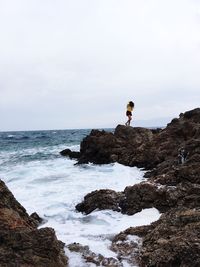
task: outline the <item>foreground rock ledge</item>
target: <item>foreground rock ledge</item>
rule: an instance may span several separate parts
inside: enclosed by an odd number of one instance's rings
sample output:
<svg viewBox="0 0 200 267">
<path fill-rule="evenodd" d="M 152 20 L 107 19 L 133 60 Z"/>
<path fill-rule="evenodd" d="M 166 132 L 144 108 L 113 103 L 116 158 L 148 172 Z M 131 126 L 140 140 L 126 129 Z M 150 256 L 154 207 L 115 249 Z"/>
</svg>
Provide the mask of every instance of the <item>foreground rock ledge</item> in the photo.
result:
<svg viewBox="0 0 200 267">
<path fill-rule="evenodd" d="M 112 243 L 112 249 L 119 255 L 117 257 L 128 258 L 130 265 L 137 264 L 142 267 L 188 267 L 192 266 L 196 267 L 200 266 L 200 239 L 199 235 L 200 229 L 200 210 L 188 209 L 183 208 L 181 209 L 174 209 L 162 215 L 160 219 L 148 226 L 145 226 L 130 228 L 116 236 Z M 130 236 L 143 238 L 141 244 L 126 241 L 130 239 Z"/>
<path fill-rule="evenodd" d="M 93 130 L 90 135 L 85 138 L 81 144 L 79 163 L 83 163 L 92 162 L 98 164 L 117 162 L 129 166 L 135 166 L 144 168 L 149 171 L 145 174 L 149 181 L 133 186 L 128 186 L 123 192 L 116 192 L 112 190 L 98 190 L 86 195 L 82 203 L 79 203 L 76 208 L 82 212 L 89 213 L 96 209 L 110 209 L 131 215 L 139 211 L 144 208 L 156 207 L 163 214 L 159 220 L 149 226 L 131 228 L 120 234 L 113 240 L 112 249 L 118 253 L 118 258 L 129 258 L 129 263 L 133 265 L 137 262 L 140 267 L 200 267 L 200 241 L 199 237 L 200 229 L 200 116 L 200 108 L 199 108 L 180 114 L 179 118 L 175 118 L 169 123 L 165 129 L 150 130 L 143 128 L 137 128 L 127 127 L 120 125 L 116 128 L 114 134 L 101 131 Z M 134 242 L 127 243 L 128 236 L 135 235 L 143 239 L 138 245 Z"/>
<path fill-rule="evenodd" d="M 68 266 L 67 262 L 67 258 L 64 253 L 64 245 L 61 241 L 57 240 L 54 230 L 51 228 L 45 228 L 37 229 L 38 221 L 28 215 L 26 211 L 14 197 L 1 179 L 0 182 L 0 266 L 3 267 L 48 267 L 64 267 Z"/>
</svg>

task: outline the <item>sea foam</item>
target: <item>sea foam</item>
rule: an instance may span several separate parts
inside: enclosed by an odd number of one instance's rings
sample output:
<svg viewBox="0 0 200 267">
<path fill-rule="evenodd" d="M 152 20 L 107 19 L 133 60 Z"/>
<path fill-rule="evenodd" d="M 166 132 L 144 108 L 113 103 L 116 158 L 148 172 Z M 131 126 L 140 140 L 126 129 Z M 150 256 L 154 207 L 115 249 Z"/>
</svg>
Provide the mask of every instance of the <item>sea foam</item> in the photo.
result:
<svg viewBox="0 0 200 267">
<path fill-rule="evenodd" d="M 0 157 L 1 161 L 0 172 L 1 177 L 5 182 L 16 198 L 26 209 L 29 214 L 36 212 L 44 219 L 45 223 L 39 227 L 54 227 L 57 237 L 67 245 L 74 242 L 89 246 L 90 250 L 97 254 L 99 253 L 107 257 L 116 257 L 115 253 L 110 250 L 111 240 L 115 235 L 129 227 L 149 224 L 160 217 L 159 212 L 155 209 L 146 209 L 132 216 L 124 215 L 120 213 L 109 210 L 100 211 L 96 210 L 89 215 L 85 215 L 76 211 L 74 206 L 83 200 L 84 196 L 92 191 L 99 189 L 112 189 L 116 191 L 123 191 L 126 186 L 135 184 L 143 181 L 144 172 L 137 168 L 124 166 L 117 163 L 104 165 L 95 165 L 91 164 L 76 166 L 74 165 L 75 161 L 60 156 L 58 152 L 67 147 L 73 150 L 79 151 L 79 144 L 67 144 L 51 145 L 47 146 L 45 142 L 44 146 L 28 147 L 24 146 L 18 150 L 0 151 Z M 67 254 L 71 259 L 70 267 L 78 266 L 77 262 L 82 262 L 80 266 L 84 266 L 83 261 L 77 254 L 71 253 L 66 249 Z M 32 156 L 26 161 L 22 159 L 24 155 Z M 41 155 L 52 155 L 49 157 L 40 156 Z M 33 157 L 39 154 L 39 158 Z M 53 133 L 52 136 L 57 136 Z"/>
</svg>

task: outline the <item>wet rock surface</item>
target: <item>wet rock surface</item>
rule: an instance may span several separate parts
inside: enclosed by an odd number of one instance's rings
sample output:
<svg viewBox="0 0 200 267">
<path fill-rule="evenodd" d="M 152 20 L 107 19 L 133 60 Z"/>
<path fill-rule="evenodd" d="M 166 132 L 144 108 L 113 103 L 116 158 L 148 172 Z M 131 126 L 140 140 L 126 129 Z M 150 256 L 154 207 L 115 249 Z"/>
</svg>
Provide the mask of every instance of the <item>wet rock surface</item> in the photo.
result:
<svg viewBox="0 0 200 267">
<path fill-rule="evenodd" d="M 51 228 L 45 228 L 37 229 L 38 224 L 42 222 L 37 214 L 29 216 L 26 211 L 14 197 L 7 187 L 4 182 L 0 180 L 0 266 L 3 267 L 22 267 L 62 267 L 67 266 L 67 258 L 64 253 L 64 245 L 61 241 L 57 240 L 54 230 Z"/>
<path fill-rule="evenodd" d="M 88 246 L 82 246 L 81 244 L 77 243 L 74 243 L 70 244 L 66 247 L 72 252 L 79 253 L 86 263 L 94 264 L 94 266 L 98 266 L 117 267 L 123 267 L 123 266 L 118 259 L 111 257 L 104 257 L 103 255 L 99 254 L 97 254 L 91 251 Z"/>
<path fill-rule="evenodd" d="M 128 257 L 130 264 L 135 264 L 142 267 L 151 266 L 173 267 L 178 266 L 182 267 L 183 266 L 189 267 L 190 266 L 200 266 L 200 257 L 199 259 L 200 248 L 199 231 L 200 223 L 199 210 L 183 208 L 181 209 L 173 209 L 163 214 L 159 220 L 148 226 L 135 227 L 127 229 L 126 231 L 122 232 L 115 237 L 112 243 L 112 249 L 122 257 Z M 129 241 L 127 246 L 127 240 L 133 240 L 137 241 L 134 249 Z"/>
<path fill-rule="evenodd" d="M 63 150 L 59 153 L 63 156 L 69 157 L 71 159 L 79 159 L 80 157 L 80 152 L 74 151 L 69 150 L 71 149 L 65 149 Z"/>
<path fill-rule="evenodd" d="M 120 201 L 123 196 L 123 194 L 115 192 L 114 190 L 109 190 L 103 189 L 101 190 L 97 190 L 90 193 L 84 197 L 84 201 L 76 206 L 76 209 L 81 212 L 88 214 L 95 210 L 95 209 L 102 210 L 107 209 L 111 209 L 115 211 L 120 211 L 119 204 Z"/>
<path fill-rule="evenodd" d="M 152 130 L 141 128 L 126 127 L 121 125 L 117 126 L 114 133 L 109 133 L 98 131 L 92 131 L 90 135 L 84 139 L 81 145 L 81 155 L 79 163 L 92 162 L 98 164 L 117 162 L 125 165 L 145 168 L 147 171 L 145 175 L 148 181 L 135 185 L 126 187 L 123 192 L 115 192 L 107 190 L 107 195 L 101 190 L 95 191 L 87 195 L 82 203 L 76 205 L 81 207 L 80 211 L 88 213 L 96 209 L 110 209 L 131 215 L 145 208 L 155 207 L 163 214 L 159 220 L 149 226 L 130 228 L 116 236 L 113 241 L 112 248 L 118 255 L 118 259 L 128 258 L 130 264 L 145 267 L 181 267 L 200 266 L 200 218 L 199 214 L 200 210 L 200 107 L 193 110 L 180 114 L 179 118 L 174 119 L 163 129 Z M 138 242 L 136 237 L 141 238 Z"/>
</svg>

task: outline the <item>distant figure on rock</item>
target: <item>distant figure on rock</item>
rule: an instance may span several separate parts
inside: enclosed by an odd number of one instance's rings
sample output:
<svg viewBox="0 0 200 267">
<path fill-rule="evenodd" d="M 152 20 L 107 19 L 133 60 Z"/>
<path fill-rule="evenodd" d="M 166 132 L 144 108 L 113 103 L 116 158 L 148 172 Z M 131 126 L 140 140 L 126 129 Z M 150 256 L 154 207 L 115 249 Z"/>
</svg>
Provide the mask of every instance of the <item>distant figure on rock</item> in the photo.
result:
<svg viewBox="0 0 200 267">
<path fill-rule="evenodd" d="M 132 112 L 134 107 L 134 103 L 131 101 L 127 104 L 127 108 L 126 115 L 128 117 L 128 121 L 124 124 L 127 126 L 130 126 L 130 123 L 132 119 Z"/>
</svg>

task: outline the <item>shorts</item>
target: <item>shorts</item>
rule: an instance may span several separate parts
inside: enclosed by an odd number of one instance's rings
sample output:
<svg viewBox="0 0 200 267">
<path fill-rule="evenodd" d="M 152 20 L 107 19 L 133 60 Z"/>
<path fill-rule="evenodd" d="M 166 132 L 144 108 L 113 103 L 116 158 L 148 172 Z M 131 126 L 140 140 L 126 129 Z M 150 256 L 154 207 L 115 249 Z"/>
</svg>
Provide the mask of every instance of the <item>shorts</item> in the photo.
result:
<svg viewBox="0 0 200 267">
<path fill-rule="evenodd" d="M 132 116 L 132 113 L 130 111 L 126 111 L 126 116 Z"/>
</svg>

